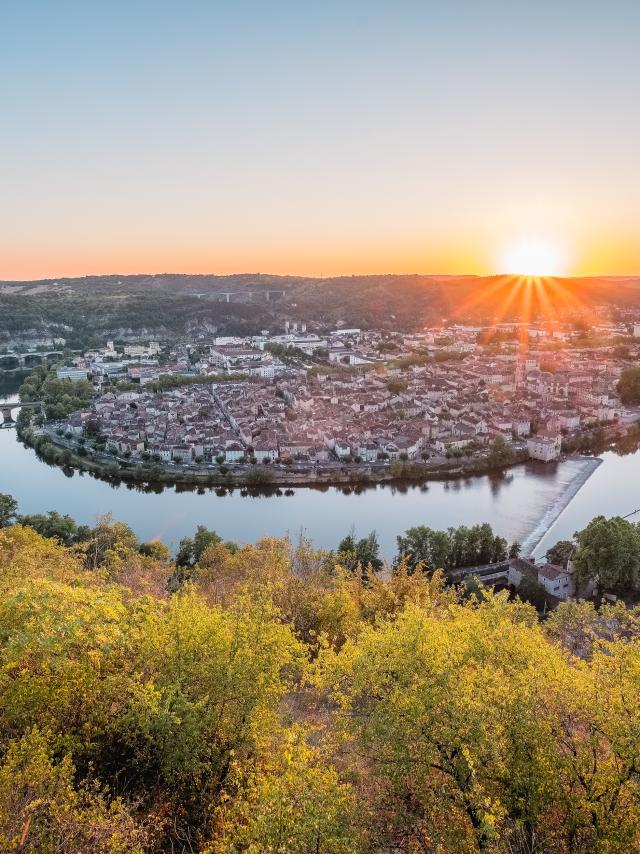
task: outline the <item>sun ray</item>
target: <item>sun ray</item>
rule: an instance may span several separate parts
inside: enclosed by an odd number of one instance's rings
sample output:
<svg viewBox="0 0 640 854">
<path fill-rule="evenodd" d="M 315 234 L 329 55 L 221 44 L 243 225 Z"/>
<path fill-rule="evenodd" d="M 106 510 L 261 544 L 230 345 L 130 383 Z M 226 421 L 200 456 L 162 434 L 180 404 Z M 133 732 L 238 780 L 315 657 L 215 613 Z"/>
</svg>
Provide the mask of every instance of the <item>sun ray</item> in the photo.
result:
<svg viewBox="0 0 640 854">
<path fill-rule="evenodd" d="M 462 302 L 453 312 L 451 316 L 463 316 L 478 306 L 482 303 L 488 303 L 491 297 L 508 283 L 515 278 L 512 276 L 500 275 L 489 286 L 479 289 L 475 295 Z"/>
</svg>

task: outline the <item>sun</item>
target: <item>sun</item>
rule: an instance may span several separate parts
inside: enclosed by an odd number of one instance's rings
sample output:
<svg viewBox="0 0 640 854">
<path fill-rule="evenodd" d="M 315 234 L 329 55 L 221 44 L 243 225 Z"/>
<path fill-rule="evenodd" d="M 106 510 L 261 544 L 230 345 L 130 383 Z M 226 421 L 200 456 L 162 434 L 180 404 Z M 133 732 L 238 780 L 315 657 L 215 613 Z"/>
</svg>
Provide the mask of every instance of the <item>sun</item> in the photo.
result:
<svg viewBox="0 0 640 854">
<path fill-rule="evenodd" d="M 523 275 L 532 277 L 551 276 L 561 276 L 564 271 L 564 260 L 563 255 L 559 248 L 551 242 L 536 238 L 527 238 L 511 244 L 505 250 L 501 259 L 501 272 L 507 274 Z"/>
</svg>

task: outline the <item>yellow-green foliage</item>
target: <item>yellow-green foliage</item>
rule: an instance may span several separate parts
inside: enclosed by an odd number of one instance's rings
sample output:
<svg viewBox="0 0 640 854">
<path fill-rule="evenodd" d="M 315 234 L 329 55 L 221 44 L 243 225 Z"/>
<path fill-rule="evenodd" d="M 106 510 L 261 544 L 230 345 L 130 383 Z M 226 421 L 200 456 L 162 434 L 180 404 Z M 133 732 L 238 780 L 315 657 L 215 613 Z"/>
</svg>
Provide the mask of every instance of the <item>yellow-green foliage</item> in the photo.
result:
<svg viewBox="0 0 640 854">
<path fill-rule="evenodd" d="M 297 854 L 320 851 L 330 854 L 353 854 L 364 849 L 365 830 L 354 790 L 349 783 L 341 782 L 338 774 L 317 749 L 310 748 L 305 739 L 305 732 L 294 728 L 280 743 L 274 739 L 272 750 L 260 767 L 254 769 L 238 782 L 235 797 L 224 800 L 216 812 L 216 840 L 206 854 L 278 852 Z"/>
<path fill-rule="evenodd" d="M 163 553 L 140 552 L 126 527 L 104 518 L 86 545 L 67 549 L 23 526 L 0 530 L 0 850 L 42 854 L 196 852 L 243 854 L 375 854 L 380 851 L 584 854 L 618 854 L 640 850 L 640 617 L 620 604 L 597 612 L 586 603 L 563 605 L 542 625 L 531 607 L 485 590 L 463 602 L 435 576 L 409 572 L 402 564 L 389 579 L 334 567 L 327 554 L 272 538 L 240 549 L 211 544 L 185 578 Z"/>
<path fill-rule="evenodd" d="M 21 851 L 42 854 L 84 854 L 91 851 L 100 854 L 142 854 L 148 841 L 147 833 L 135 823 L 121 799 L 108 799 L 98 786 L 85 783 L 74 787 L 75 770 L 69 754 L 54 762 L 46 735 L 34 728 L 8 746 L 0 770 L 0 851 Z"/>
</svg>

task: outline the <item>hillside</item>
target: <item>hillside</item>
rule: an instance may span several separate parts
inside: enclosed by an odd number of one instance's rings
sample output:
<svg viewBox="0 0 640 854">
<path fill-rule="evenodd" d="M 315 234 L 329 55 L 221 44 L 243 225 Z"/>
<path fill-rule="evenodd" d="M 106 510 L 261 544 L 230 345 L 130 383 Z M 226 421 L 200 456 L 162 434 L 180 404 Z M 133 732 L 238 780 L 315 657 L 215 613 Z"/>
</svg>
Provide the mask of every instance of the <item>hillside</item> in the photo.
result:
<svg viewBox="0 0 640 854">
<path fill-rule="evenodd" d="M 350 276 L 321 279 L 257 274 L 241 274 L 230 276 L 163 274 L 159 275 L 105 276 L 23 282 L 0 282 L 0 340 L 13 336 L 55 335 L 67 338 L 72 344 L 89 343 L 92 337 L 149 335 L 165 338 L 197 330 L 230 334 L 254 334 L 262 328 L 279 329 L 285 319 L 298 319 L 329 327 L 341 322 L 349 326 L 412 330 L 449 320 L 486 323 L 501 320 L 548 318 L 568 319 L 613 316 L 622 311 L 640 309 L 640 278 L 543 279 L 541 284 L 504 276 L 493 277 L 400 275 Z"/>
<path fill-rule="evenodd" d="M 388 581 L 334 567 L 334 555 L 271 538 L 240 549 L 203 529 L 181 546 L 178 566 L 160 542 L 139 544 L 127 526 L 104 517 L 93 530 L 75 529 L 70 519 L 49 514 L 67 548 L 19 524 L 0 528 L 0 851 L 118 854 L 256 854 L 269 851 L 296 854 L 375 854 L 380 851 L 515 854 L 537 850 L 552 854 L 621 853 L 639 850 L 640 615 L 620 604 L 596 612 L 590 603 L 564 604 L 542 625 L 532 607 L 480 589 L 461 595 L 443 586 L 441 577 L 400 565 Z"/>
</svg>

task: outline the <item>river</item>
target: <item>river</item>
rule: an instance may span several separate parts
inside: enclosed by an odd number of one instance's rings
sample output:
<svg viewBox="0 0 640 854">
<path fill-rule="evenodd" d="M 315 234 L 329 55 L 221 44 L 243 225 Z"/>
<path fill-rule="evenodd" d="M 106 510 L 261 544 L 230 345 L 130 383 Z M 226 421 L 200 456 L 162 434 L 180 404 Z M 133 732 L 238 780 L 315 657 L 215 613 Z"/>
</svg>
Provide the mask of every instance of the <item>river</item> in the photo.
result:
<svg viewBox="0 0 640 854">
<path fill-rule="evenodd" d="M 23 446 L 12 428 L 0 430 L 0 492 L 10 493 L 18 500 L 20 512 L 27 514 L 53 510 L 70 515 L 80 523 L 93 524 L 97 516 L 108 512 L 131 526 L 142 541 L 158 537 L 174 550 L 180 538 L 191 535 L 198 523 L 214 529 L 225 538 L 246 544 L 266 535 L 297 535 L 301 530 L 318 546 L 333 549 L 353 525 L 359 537 L 376 530 L 385 559 L 394 558 L 397 536 L 413 525 L 425 524 L 436 529 L 488 521 L 499 535 L 525 544 L 525 551 L 540 555 L 557 540 L 567 538 L 596 515 L 628 514 L 639 506 L 640 451 L 621 457 L 612 452 L 603 453 L 600 466 L 594 460 L 570 459 L 554 464 L 533 463 L 517 466 L 498 478 L 485 476 L 398 488 L 383 484 L 352 493 L 335 486 L 326 489 L 296 488 L 290 495 L 248 496 L 236 491 L 220 496 L 212 490 L 180 491 L 168 486 L 161 493 L 147 492 L 125 484 L 113 485 L 84 473 L 63 471 L 40 460 L 32 449 Z M 18 400 L 14 395 L 0 398 L 0 402 Z"/>
</svg>

